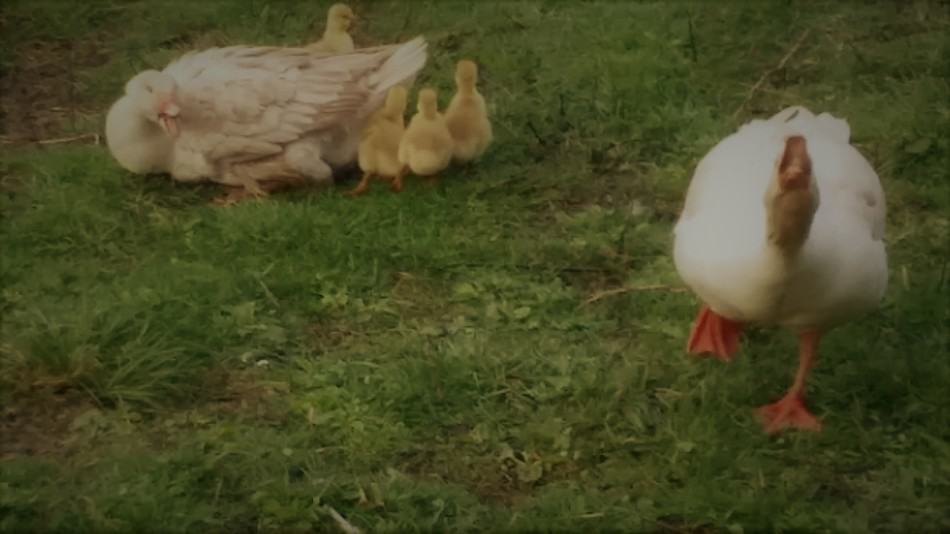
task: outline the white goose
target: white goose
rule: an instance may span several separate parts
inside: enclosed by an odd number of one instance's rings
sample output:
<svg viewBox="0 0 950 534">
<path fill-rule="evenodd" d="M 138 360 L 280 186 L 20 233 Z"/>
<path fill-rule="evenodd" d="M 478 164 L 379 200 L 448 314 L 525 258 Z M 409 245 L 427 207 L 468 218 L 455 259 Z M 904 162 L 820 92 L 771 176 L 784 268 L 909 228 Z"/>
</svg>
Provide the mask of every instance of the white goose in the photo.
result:
<svg viewBox="0 0 950 534">
<path fill-rule="evenodd" d="M 683 280 L 704 303 L 688 343 L 690 353 L 710 352 L 727 361 L 736 352 L 743 323 L 754 323 L 783 326 L 798 332 L 800 340 L 800 365 L 793 384 L 782 399 L 758 410 L 768 433 L 790 428 L 820 431 L 821 424 L 804 405 L 805 385 L 822 335 L 831 328 L 877 307 L 886 289 L 888 273 L 884 236 L 886 204 L 879 178 L 864 157 L 849 142 L 849 124 L 826 113 L 816 116 L 803 107 L 787 108 L 767 121 L 754 120 L 717 144 L 699 163 L 687 193 L 683 214 L 675 228 L 674 261 Z"/>
<path fill-rule="evenodd" d="M 189 53 L 168 65 L 163 71 L 148 70 L 138 74 L 127 83 L 124 95 L 110 108 L 106 121 L 107 146 L 120 165 L 133 173 L 166 172 L 179 182 L 208 181 L 243 187 L 249 193 L 262 196 L 267 183 L 329 182 L 334 168 L 353 163 L 361 131 L 368 120 L 382 105 L 390 87 L 409 84 L 426 63 L 426 42 L 421 36 L 403 44 L 363 49 L 338 56 L 316 53 L 300 48 L 234 46 Z"/>
</svg>

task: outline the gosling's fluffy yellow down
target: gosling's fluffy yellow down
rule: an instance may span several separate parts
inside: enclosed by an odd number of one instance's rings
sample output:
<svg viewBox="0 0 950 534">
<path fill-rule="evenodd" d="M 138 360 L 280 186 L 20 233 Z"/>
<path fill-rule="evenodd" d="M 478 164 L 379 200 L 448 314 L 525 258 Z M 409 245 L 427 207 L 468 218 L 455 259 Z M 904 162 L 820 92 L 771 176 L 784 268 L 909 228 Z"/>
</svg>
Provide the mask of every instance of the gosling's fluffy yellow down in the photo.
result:
<svg viewBox="0 0 950 534">
<path fill-rule="evenodd" d="M 320 52 L 338 54 L 353 52 L 355 48 L 354 42 L 348 32 L 356 18 L 354 13 L 350 7 L 341 3 L 333 5 L 328 11 L 326 26 L 323 36 L 319 41 L 308 46 L 307 49 L 313 52 Z"/>
<path fill-rule="evenodd" d="M 395 186 L 397 177 L 401 176 L 404 166 L 399 161 L 398 155 L 401 141 L 405 131 L 404 115 L 407 104 L 407 89 L 402 86 L 394 86 L 387 94 L 385 105 L 374 118 L 372 123 L 366 128 L 358 148 L 358 163 L 364 174 L 360 183 L 352 192 L 353 196 L 367 192 L 372 178 L 376 176 L 393 180 Z"/>
<path fill-rule="evenodd" d="M 456 67 L 455 79 L 457 90 L 445 113 L 447 124 L 455 144 L 453 156 L 457 162 L 468 162 L 480 157 L 491 143 L 493 139 L 492 126 L 488 118 L 485 100 L 476 87 L 478 79 L 478 70 L 476 64 L 469 60 L 461 60 Z"/>
<path fill-rule="evenodd" d="M 448 167 L 452 158 L 454 144 L 444 116 L 438 111 L 437 93 L 434 89 L 426 88 L 419 91 L 417 106 L 417 112 L 412 118 L 399 146 L 399 162 L 407 167 L 414 174 L 425 177 L 431 177 Z M 394 182 L 394 187 L 401 187 L 401 182 Z"/>
</svg>

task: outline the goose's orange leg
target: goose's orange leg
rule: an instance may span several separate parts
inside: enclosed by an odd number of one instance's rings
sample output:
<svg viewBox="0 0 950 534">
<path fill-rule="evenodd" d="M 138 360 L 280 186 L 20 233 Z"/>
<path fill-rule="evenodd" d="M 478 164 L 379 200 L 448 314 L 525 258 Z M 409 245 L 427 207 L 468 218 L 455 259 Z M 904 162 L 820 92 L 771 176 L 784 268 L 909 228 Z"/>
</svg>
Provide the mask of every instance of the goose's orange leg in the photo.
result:
<svg viewBox="0 0 950 534">
<path fill-rule="evenodd" d="M 821 422 L 807 409 L 804 402 L 807 379 L 816 357 L 821 334 L 813 331 L 801 333 L 799 342 L 800 354 L 800 363 L 793 384 L 784 397 L 775 403 L 759 408 L 758 413 L 761 418 L 766 432 L 771 434 L 787 429 L 796 429 L 820 432 L 822 428 Z"/>
<path fill-rule="evenodd" d="M 711 353 L 723 361 L 731 361 L 734 355 L 738 351 L 741 332 L 743 327 L 741 323 L 727 319 L 717 314 L 708 307 L 704 305 L 701 309 L 692 330 L 688 345 L 688 352 L 698 354 Z"/>
</svg>

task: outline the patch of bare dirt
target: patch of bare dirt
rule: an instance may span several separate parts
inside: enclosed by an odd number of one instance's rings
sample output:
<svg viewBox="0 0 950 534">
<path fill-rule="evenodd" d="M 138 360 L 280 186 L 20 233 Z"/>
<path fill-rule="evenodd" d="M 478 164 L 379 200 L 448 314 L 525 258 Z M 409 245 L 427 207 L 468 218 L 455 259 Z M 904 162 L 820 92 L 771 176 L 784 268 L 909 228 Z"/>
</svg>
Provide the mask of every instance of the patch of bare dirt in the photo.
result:
<svg viewBox="0 0 950 534">
<path fill-rule="evenodd" d="M 449 438 L 443 443 L 420 446 L 401 453 L 397 467 L 400 471 L 413 478 L 460 485 L 479 498 L 482 502 L 507 506 L 515 506 L 529 498 L 542 486 L 563 480 L 577 480 L 583 467 L 572 459 L 551 455 L 544 457 L 536 452 L 508 450 L 507 455 L 499 445 L 473 445 L 469 443 L 471 428 L 464 425 L 456 425 L 446 429 Z"/>
<path fill-rule="evenodd" d="M 213 373 L 208 386 L 219 392 L 211 398 L 206 408 L 209 413 L 234 415 L 239 414 L 269 422 L 280 423 L 286 416 L 286 412 L 280 409 L 274 400 L 289 391 L 289 383 L 266 379 L 266 371 L 260 368 L 246 369 Z"/>
<path fill-rule="evenodd" d="M 79 415 L 97 409 L 87 396 L 75 391 L 71 391 L 60 394 L 47 393 L 20 399 L 3 408 L 0 418 L 0 461 L 26 456 L 65 456 L 72 450 L 75 440 L 70 439 L 75 432 L 73 423 Z"/>
<path fill-rule="evenodd" d="M 401 455 L 398 467 L 400 471 L 413 478 L 444 483 L 457 484 L 467 489 L 484 502 L 509 506 L 514 506 L 530 497 L 532 492 L 532 486 L 521 482 L 501 463 L 493 457 L 474 457 L 467 462 L 460 462 L 456 451 L 420 449 L 405 452 Z"/>
<path fill-rule="evenodd" d="M 328 319 L 322 319 L 310 325 L 308 329 L 310 345 L 316 350 L 318 354 L 323 354 L 345 346 L 357 340 L 365 339 L 367 332 L 352 329 L 350 324 L 343 321 Z"/>
<path fill-rule="evenodd" d="M 0 82 L 0 132 L 3 144 L 22 144 L 61 137 L 66 126 L 75 125 L 76 119 L 96 112 L 78 92 L 80 71 L 103 65 L 108 60 L 108 56 L 97 39 L 90 38 L 76 41 L 32 41 L 18 44 L 15 51 L 16 60 L 10 69 L 4 72 Z"/>
<path fill-rule="evenodd" d="M 131 432 L 147 434 L 154 439 L 152 445 L 158 448 L 171 441 L 169 430 L 177 427 L 150 423 L 140 426 L 141 417 L 133 413 L 130 420 L 110 418 L 117 412 L 104 410 L 87 394 L 77 389 L 57 389 L 37 387 L 17 396 L 0 410 L 0 461 L 23 457 L 40 456 L 58 458 L 69 457 L 84 447 L 88 449 L 92 438 L 102 430 L 127 434 Z M 287 417 L 287 412 L 278 400 L 289 391 L 289 385 L 284 382 L 267 379 L 265 369 L 252 368 L 240 370 L 213 372 L 206 386 L 214 392 L 206 402 L 186 410 L 172 412 L 165 418 L 177 424 L 186 426 L 194 424 L 195 420 L 207 422 L 217 418 L 238 416 L 268 424 L 283 424 Z"/>
</svg>

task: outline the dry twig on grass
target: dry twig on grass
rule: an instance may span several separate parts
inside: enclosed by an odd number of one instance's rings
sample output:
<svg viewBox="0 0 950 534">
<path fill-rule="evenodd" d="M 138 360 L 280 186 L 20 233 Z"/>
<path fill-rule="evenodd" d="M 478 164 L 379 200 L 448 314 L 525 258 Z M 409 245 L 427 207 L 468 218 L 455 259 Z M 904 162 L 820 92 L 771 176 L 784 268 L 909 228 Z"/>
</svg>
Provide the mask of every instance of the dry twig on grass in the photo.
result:
<svg viewBox="0 0 950 534">
<path fill-rule="evenodd" d="M 327 505 L 326 510 L 333 519 L 341 530 L 346 534 L 361 534 L 361 530 L 353 525 L 348 521 L 333 508 Z"/>
<path fill-rule="evenodd" d="M 783 68 L 789 60 L 801 46 L 811 30 L 806 28 L 789 49 L 785 55 L 775 67 L 763 73 L 750 90 L 746 98 L 734 112 L 733 117 L 737 117 L 745 107 L 752 99 L 767 79 L 773 74 Z"/>
<path fill-rule="evenodd" d="M 631 292 L 654 291 L 666 291 L 676 293 L 686 292 L 688 290 L 684 287 L 662 285 L 649 285 L 647 286 L 632 286 L 616 288 L 597 292 L 584 301 L 583 305 L 588 305 L 608 297 Z"/>
<path fill-rule="evenodd" d="M 96 133 L 86 133 L 84 134 L 60 138 L 46 139 L 37 141 L 38 144 L 43 145 L 49 145 L 66 143 L 78 141 L 83 141 L 91 138 L 96 146 L 100 144 L 100 136 Z"/>
</svg>

